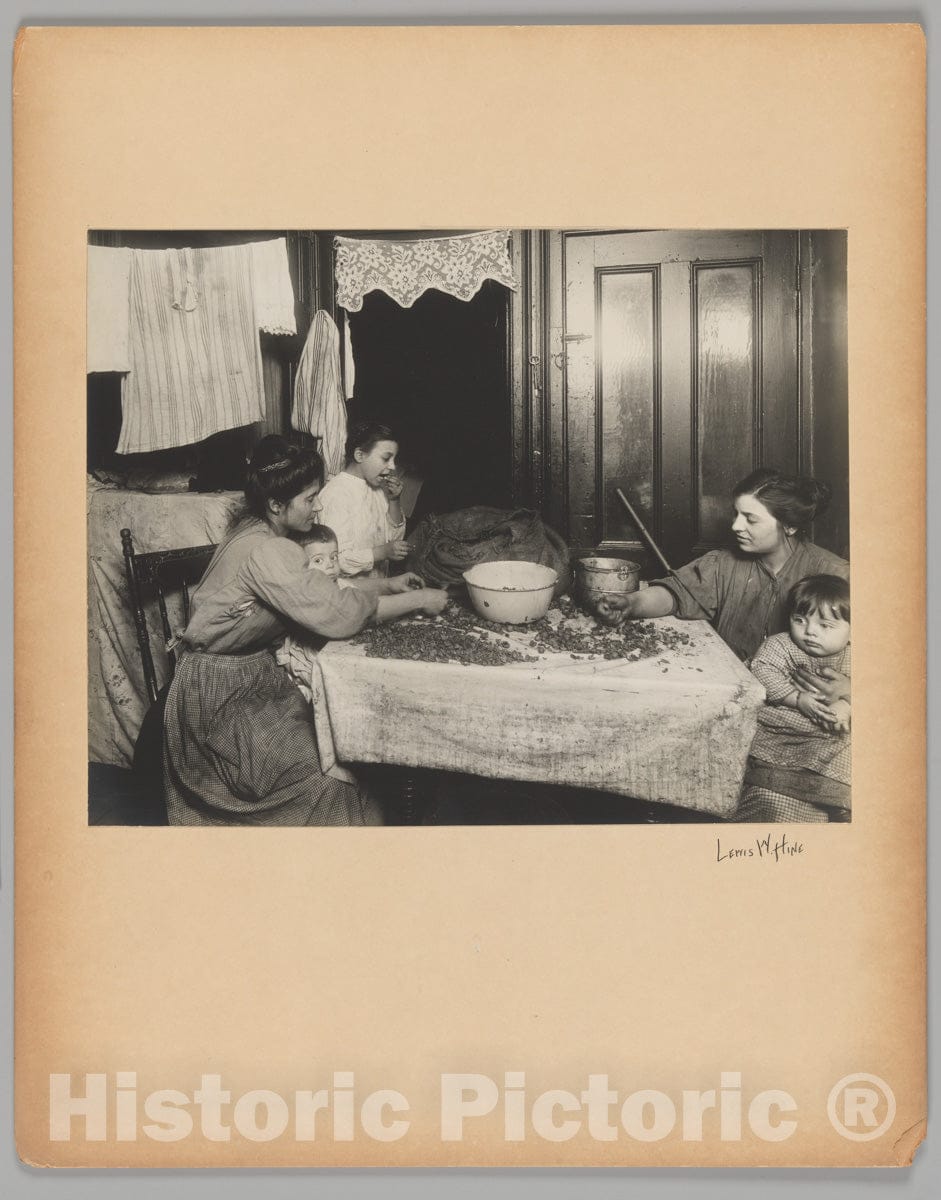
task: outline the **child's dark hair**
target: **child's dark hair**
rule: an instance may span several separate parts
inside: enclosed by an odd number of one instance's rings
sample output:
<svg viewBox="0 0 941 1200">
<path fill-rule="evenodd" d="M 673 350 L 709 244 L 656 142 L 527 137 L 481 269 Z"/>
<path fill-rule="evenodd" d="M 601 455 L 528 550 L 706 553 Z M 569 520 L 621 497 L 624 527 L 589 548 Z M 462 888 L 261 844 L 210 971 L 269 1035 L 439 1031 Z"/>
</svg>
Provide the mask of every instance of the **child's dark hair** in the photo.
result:
<svg viewBox="0 0 941 1200">
<path fill-rule="evenodd" d="M 349 428 L 345 446 L 346 460 L 347 464 L 352 463 L 354 459 L 355 451 L 360 450 L 367 454 L 373 449 L 378 442 L 387 440 L 397 442 L 396 436 L 388 426 L 377 421 L 363 420 L 352 423 Z"/>
<path fill-rule="evenodd" d="M 798 537 L 805 537 L 813 520 L 824 512 L 832 495 L 832 489 L 829 484 L 804 476 L 788 475 L 773 468 L 760 468 L 741 480 L 733 490 L 733 498 L 750 494 L 760 501 L 780 524 L 794 529 Z"/>
<path fill-rule="evenodd" d="M 813 612 L 825 614 L 829 612 L 850 623 L 850 598 L 849 583 L 844 579 L 830 574 L 820 574 L 807 577 L 794 584 L 788 595 L 787 609 L 789 618 L 796 615 L 805 616 Z"/>
<path fill-rule="evenodd" d="M 316 523 L 311 526 L 309 531 L 301 535 L 298 539 L 302 545 L 325 545 L 337 542 L 336 536 L 333 530 L 325 525 Z"/>
<path fill-rule="evenodd" d="M 265 518 L 269 499 L 286 503 L 315 483 L 323 484 L 324 469 L 321 457 L 311 445 L 303 445 L 292 439 L 279 435 L 267 435 L 256 444 L 248 466 L 245 488 L 245 499 L 248 510 L 256 517 Z"/>
</svg>

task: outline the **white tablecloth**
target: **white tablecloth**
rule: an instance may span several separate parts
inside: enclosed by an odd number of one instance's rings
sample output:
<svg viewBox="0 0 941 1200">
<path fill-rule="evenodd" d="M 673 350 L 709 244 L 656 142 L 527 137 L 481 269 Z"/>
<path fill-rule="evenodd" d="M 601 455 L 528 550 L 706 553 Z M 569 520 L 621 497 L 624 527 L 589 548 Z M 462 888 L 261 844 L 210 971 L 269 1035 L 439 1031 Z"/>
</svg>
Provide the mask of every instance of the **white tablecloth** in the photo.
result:
<svg viewBox="0 0 941 1200">
<path fill-rule="evenodd" d="M 382 762 L 463 772 L 475 775 L 585 787 L 725 815 L 734 810 L 764 690 L 705 622 L 662 619 L 662 623 L 689 635 L 691 643 L 639 661 L 575 661 L 567 654 L 547 653 L 537 662 L 488 667 L 370 658 L 358 644 L 332 642 L 317 656 L 327 712 L 317 713 L 318 736 L 328 759 L 332 749 L 340 761 Z"/>
</svg>

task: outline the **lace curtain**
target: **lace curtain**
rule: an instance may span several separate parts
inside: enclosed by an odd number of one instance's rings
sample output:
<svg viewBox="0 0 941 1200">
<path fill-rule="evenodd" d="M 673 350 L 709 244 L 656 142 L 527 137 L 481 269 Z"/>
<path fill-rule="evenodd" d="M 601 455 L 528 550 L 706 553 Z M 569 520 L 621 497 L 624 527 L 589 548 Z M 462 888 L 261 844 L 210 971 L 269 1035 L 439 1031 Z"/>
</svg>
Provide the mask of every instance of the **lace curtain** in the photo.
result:
<svg viewBox="0 0 941 1200">
<path fill-rule="evenodd" d="M 335 267 L 338 303 L 349 312 L 361 311 L 364 295 L 373 290 L 382 290 L 404 308 L 411 307 L 426 290 L 435 289 L 468 302 L 488 278 L 515 290 L 517 286 L 509 254 L 507 229 L 486 232 L 432 239 L 405 241 L 335 238 Z"/>
</svg>

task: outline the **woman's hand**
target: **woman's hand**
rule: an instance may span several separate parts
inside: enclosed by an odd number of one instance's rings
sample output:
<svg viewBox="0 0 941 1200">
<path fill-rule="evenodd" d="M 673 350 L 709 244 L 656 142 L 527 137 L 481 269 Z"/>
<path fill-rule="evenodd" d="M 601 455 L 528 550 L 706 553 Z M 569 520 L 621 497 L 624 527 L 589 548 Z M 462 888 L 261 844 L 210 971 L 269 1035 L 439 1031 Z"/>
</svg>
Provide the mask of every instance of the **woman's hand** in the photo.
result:
<svg viewBox="0 0 941 1200">
<path fill-rule="evenodd" d="M 606 625 L 613 626 L 618 626 L 626 619 L 632 618 L 639 593 L 626 593 L 621 595 L 602 596 L 596 604 L 595 611 L 597 618 Z"/>
<path fill-rule="evenodd" d="M 390 577 L 387 582 L 389 594 L 403 593 L 412 590 L 425 589 L 425 583 L 421 576 L 411 571 L 401 575 Z"/>
<path fill-rule="evenodd" d="M 375 547 L 373 551 L 374 562 L 387 561 L 402 561 L 407 557 L 411 545 L 405 540 L 394 540 Z"/>
<path fill-rule="evenodd" d="M 447 590 L 422 587 L 418 589 L 409 588 L 394 594 L 387 593 L 379 596 L 377 603 L 376 620 L 380 622 L 388 621 L 416 613 L 422 613 L 435 617 L 443 611 L 448 601 Z"/>
<path fill-rule="evenodd" d="M 795 683 L 802 691 L 814 693 L 829 705 L 833 705 L 837 700 L 850 700 L 850 677 L 830 667 L 821 667 L 817 673 L 806 667 L 796 667 L 792 676 Z"/>
<path fill-rule="evenodd" d="M 415 593 L 415 597 L 420 601 L 419 610 L 427 615 L 435 616 L 441 613 L 447 605 L 448 599 L 448 593 L 445 589 L 423 588 Z"/>
</svg>

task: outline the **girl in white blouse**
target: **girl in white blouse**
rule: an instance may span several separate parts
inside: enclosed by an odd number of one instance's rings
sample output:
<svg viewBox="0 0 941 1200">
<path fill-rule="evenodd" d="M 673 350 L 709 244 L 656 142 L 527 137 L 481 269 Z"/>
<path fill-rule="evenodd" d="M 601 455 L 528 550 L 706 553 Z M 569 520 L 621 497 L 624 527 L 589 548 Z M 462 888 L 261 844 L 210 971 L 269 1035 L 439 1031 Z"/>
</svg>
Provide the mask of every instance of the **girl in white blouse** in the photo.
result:
<svg viewBox="0 0 941 1200">
<path fill-rule="evenodd" d="M 409 547 L 404 537 L 405 521 L 400 502 L 403 483 L 395 472 L 398 443 L 389 427 L 376 422 L 358 422 L 350 427 L 346 444 L 346 467 L 325 485 L 320 494 L 323 510 L 323 521 L 336 533 L 342 577 L 373 577 L 388 574 L 388 562 L 405 560 Z"/>
</svg>

